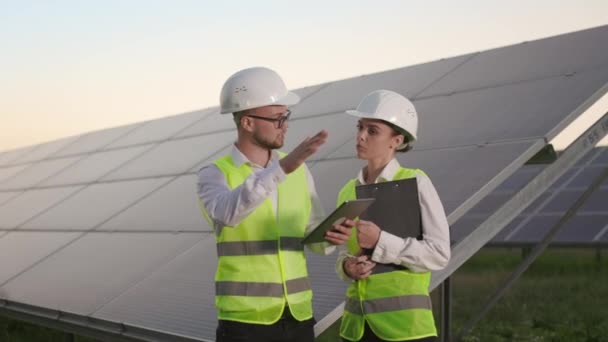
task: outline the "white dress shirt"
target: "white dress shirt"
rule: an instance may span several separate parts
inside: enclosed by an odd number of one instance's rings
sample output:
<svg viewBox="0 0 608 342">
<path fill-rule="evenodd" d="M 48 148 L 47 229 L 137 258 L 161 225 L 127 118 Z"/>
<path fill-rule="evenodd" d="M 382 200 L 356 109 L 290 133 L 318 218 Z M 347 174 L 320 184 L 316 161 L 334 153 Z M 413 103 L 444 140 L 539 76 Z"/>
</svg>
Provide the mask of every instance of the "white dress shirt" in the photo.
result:
<svg viewBox="0 0 608 342">
<path fill-rule="evenodd" d="M 429 177 L 419 172 L 416 176 L 419 195 L 423 240 L 418 240 L 412 237 L 402 238 L 382 230 L 379 239 L 371 257 L 373 261 L 386 264 L 390 263 L 404 266 L 415 272 L 425 272 L 442 269 L 448 264 L 450 257 L 450 244 L 449 227 L 442 203 Z M 392 159 L 385 167 L 374 183 L 392 181 L 400 166 L 396 159 Z M 337 260 L 336 271 L 343 280 L 353 280 L 344 273 L 342 263 L 348 255 L 347 250 L 342 250 Z M 357 185 L 366 185 L 362 169 L 360 170 L 357 179 Z"/>
<path fill-rule="evenodd" d="M 200 169 L 198 173 L 198 195 L 206 211 L 213 222 L 214 230 L 218 235 L 225 226 L 234 227 L 250 214 L 269 197 L 276 217 L 278 217 L 277 209 L 278 195 L 277 187 L 287 176 L 279 164 L 280 156 L 276 151 L 272 151 L 271 158 L 266 167 L 252 163 L 234 144 L 230 154 L 237 168 L 246 163 L 252 168 L 253 172 L 243 183 L 234 189 L 229 188 L 223 173 L 212 163 Z M 324 211 L 317 194 L 313 179 L 307 167 L 303 165 L 307 177 L 311 201 L 311 213 L 306 228 L 306 234 L 324 220 Z M 322 254 L 329 254 L 336 248 L 328 243 L 306 245 L 313 251 Z"/>
</svg>

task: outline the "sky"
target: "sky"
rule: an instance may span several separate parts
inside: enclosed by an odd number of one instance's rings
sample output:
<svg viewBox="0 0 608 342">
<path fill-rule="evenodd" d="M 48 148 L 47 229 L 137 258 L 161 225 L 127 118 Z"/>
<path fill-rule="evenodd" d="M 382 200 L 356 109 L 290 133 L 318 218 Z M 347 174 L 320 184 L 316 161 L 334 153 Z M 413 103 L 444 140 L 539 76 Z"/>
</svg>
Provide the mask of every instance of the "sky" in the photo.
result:
<svg viewBox="0 0 608 342">
<path fill-rule="evenodd" d="M 220 89 L 226 78 L 236 71 L 251 66 L 267 66 L 279 72 L 290 89 L 387 70 L 608 24 L 608 0 L 472 1 L 339 0 L 325 1 L 294 1 L 116 0 L 93 1 L 67 0 L 0 0 L 0 151 L 16 148 L 105 128 L 153 119 L 218 105 Z M 579 134 L 598 117 L 608 110 L 607 96 L 576 124 Z M 569 128 L 568 137 L 556 142 L 557 149 L 564 146 L 578 134 Z"/>
</svg>

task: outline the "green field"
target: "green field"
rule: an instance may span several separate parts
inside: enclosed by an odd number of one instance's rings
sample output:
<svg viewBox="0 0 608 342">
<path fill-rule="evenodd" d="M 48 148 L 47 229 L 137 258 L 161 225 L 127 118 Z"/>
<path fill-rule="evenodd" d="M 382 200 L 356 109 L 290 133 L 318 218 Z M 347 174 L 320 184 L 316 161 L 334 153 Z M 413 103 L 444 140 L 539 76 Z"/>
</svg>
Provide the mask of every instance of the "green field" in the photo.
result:
<svg viewBox="0 0 608 342">
<path fill-rule="evenodd" d="M 608 341 L 608 250 L 599 254 L 594 249 L 550 249 L 541 256 L 467 337 L 464 341 L 585 341 L 589 342 Z M 522 260 L 521 249 L 485 249 L 468 261 L 453 277 L 453 327 L 452 336 L 456 335 L 460 327 L 473 315 L 479 311 L 488 298 Z M 61 333 L 0 317 L 0 342 L 62 342 L 66 339 Z M 318 341 L 339 341 L 335 326 L 320 337 Z M 75 342 L 89 342 L 93 340 L 76 337 Z"/>
<path fill-rule="evenodd" d="M 65 333 L 58 331 L 22 322 L 8 319 L 6 317 L 0 316 L 0 342 L 63 342 L 67 341 Z M 94 340 L 85 338 L 83 337 L 75 336 L 73 342 L 94 342 Z"/>
</svg>

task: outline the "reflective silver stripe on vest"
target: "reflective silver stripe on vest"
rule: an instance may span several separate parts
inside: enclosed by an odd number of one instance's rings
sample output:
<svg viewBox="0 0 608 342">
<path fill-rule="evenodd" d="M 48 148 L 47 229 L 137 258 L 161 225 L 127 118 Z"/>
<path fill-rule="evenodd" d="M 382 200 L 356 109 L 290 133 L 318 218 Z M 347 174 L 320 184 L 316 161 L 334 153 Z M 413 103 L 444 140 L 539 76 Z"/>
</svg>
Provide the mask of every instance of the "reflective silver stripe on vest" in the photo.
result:
<svg viewBox="0 0 608 342">
<path fill-rule="evenodd" d="M 345 302 L 345 305 L 344 310 L 353 314 L 360 315 L 364 314 L 363 313 L 361 308 L 360 301 L 357 300 L 352 298 L 347 298 Z"/>
<path fill-rule="evenodd" d="M 283 297 L 283 285 L 280 283 L 271 283 L 249 282 L 218 281 L 215 283 L 216 287 L 216 296 L 253 296 L 276 297 Z"/>
<path fill-rule="evenodd" d="M 284 297 L 283 286 L 281 283 L 244 282 L 222 281 L 218 281 L 215 283 L 217 296 L 253 296 L 276 297 Z M 296 293 L 312 289 L 308 277 L 303 277 L 286 281 L 286 286 L 288 294 Z"/>
<path fill-rule="evenodd" d="M 345 310 L 353 314 L 359 315 L 366 314 L 381 313 L 383 312 L 412 309 L 426 309 L 430 310 L 432 309 L 430 297 L 423 295 L 410 295 L 408 296 L 400 296 L 377 299 L 363 301 L 363 313 L 361 310 L 361 305 L 358 300 L 351 298 L 347 298 L 345 305 Z"/>
<path fill-rule="evenodd" d="M 249 255 L 277 254 L 277 240 L 264 240 L 262 241 L 241 241 L 221 242 L 217 243 L 217 248 L 218 256 L 230 256 Z"/>
<path fill-rule="evenodd" d="M 286 284 L 287 292 L 290 294 L 311 290 L 311 285 L 308 277 L 301 277 L 303 278 L 299 278 L 288 280 L 287 279 Z"/>
<path fill-rule="evenodd" d="M 221 242 L 217 243 L 217 248 L 218 256 L 231 256 L 254 255 L 259 255 L 276 254 L 278 250 L 278 245 L 277 240 L 261 240 L 259 241 L 239 241 Z M 281 237 L 280 242 L 281 250 L 298 251 L 303 251 L 303 245 L 301 244 L 302 238 L 292 237 Z"/>
<path fill-rule="evenodd" d="M 302 243 L 303 238 L 293 237 L 281 237 L 280 240 L 280 246 L 281 250 L 292 251 L 303 251 L 304 247 Z"/>
</svg>

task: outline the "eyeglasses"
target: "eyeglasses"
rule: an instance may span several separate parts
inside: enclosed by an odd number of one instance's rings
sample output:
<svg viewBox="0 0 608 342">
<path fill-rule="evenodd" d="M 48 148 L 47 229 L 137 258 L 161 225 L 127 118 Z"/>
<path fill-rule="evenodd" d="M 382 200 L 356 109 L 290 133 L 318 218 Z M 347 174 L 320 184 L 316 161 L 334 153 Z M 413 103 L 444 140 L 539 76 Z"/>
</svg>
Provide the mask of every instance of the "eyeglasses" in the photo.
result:
<svg viewBox="0 0 608 342">
<path fill-rule="evenodd" d="M 283 124 L 288 120 L 291 114 L 291 110 L 287 110 L 284 114 L 284 115 L 278 118 L 271 118 L 253 115 L 247 114 L 246 116 L 262 120 L 276 123 L 274 127 L 278 129 L 282 128 Z"/>
</svg>

